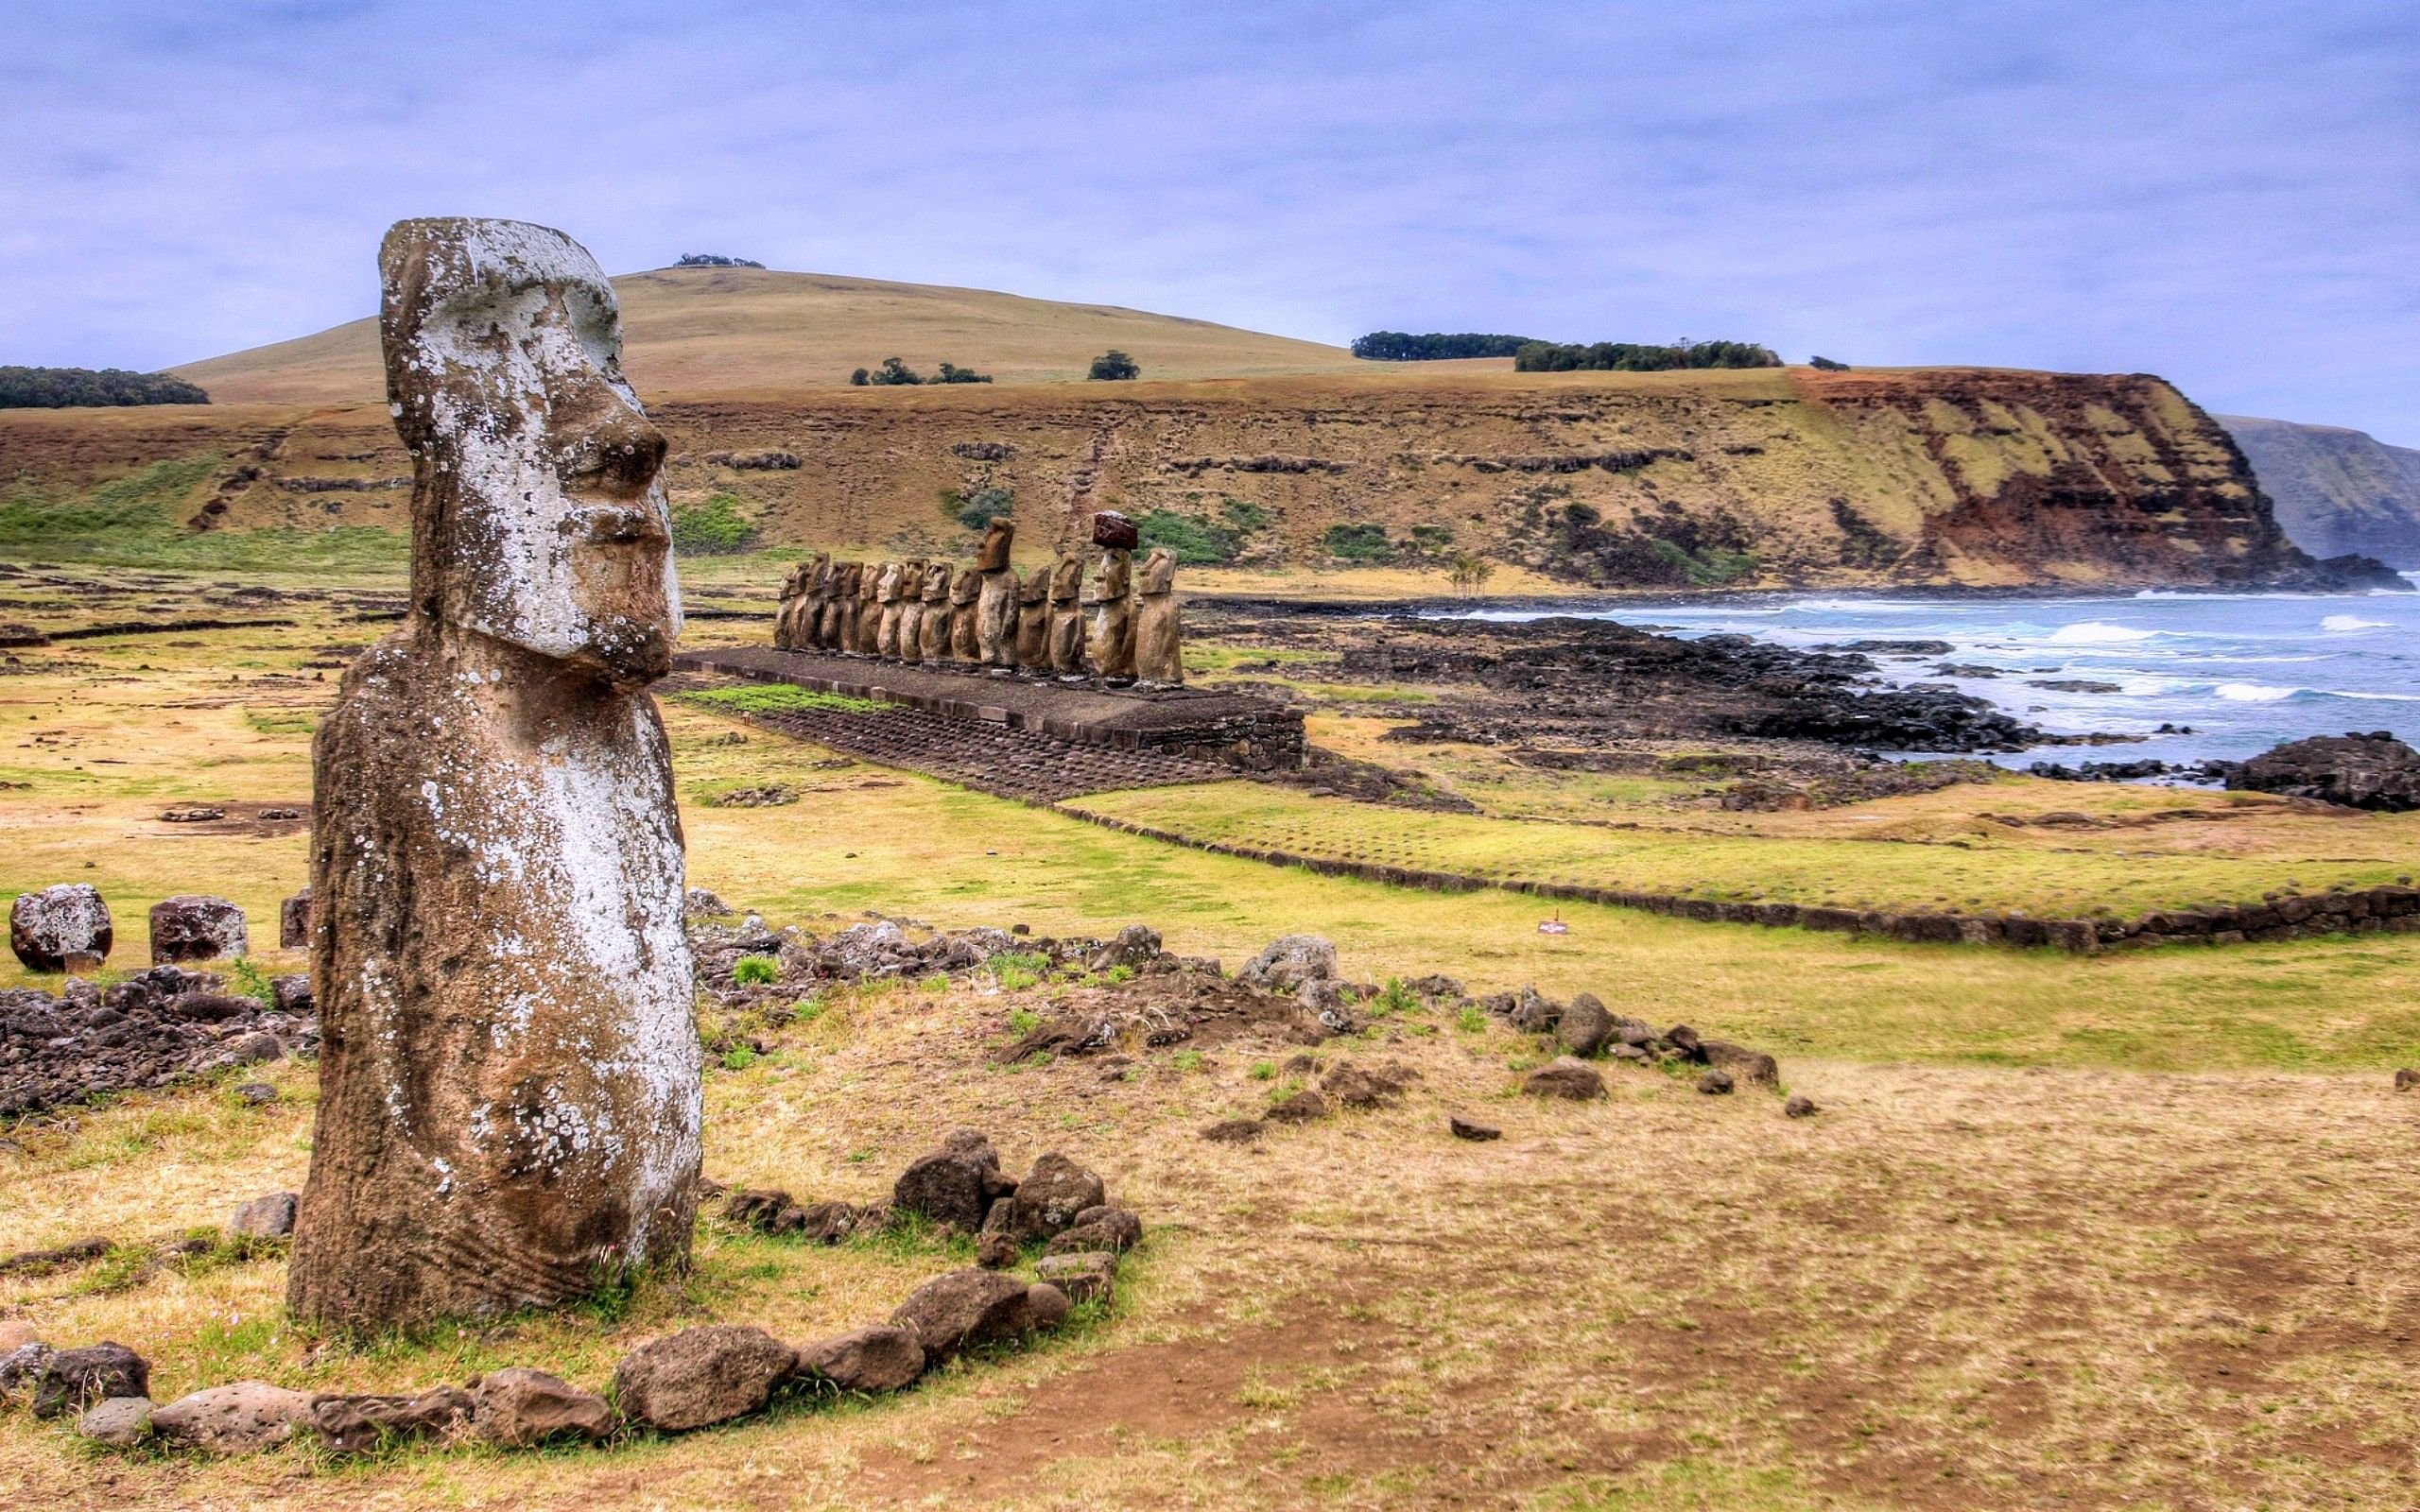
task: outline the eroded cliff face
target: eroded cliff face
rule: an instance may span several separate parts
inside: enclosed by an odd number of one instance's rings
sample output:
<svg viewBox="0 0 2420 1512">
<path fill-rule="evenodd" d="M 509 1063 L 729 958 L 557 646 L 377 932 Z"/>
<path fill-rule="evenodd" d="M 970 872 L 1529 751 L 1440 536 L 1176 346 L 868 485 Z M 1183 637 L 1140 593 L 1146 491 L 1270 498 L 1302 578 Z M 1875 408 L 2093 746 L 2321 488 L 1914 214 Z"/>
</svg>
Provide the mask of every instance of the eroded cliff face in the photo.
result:
<svg viewBox="0 0 2420 1512">
<path fill-rule="evenodd" d="M 2227 431 L 2158 377 L 1957 369 L 1827 373 L 1772 370 L 1655 374 L 1397 373 L 1212 382 L 835 391 L 652 401 L 675 451 L 666 475 L 676 506 L 729 493 L 769 540 L 845 551 L 973 552 L 981 505 L 1012 501 L 1021 559 L 1040 559 L 1093 508 L 1124 508 L 1194 564 L 1363 561 L 1438 566 L 1463 551 L 1520 564 L 1580 587 L 2330 585 L 2343 579 L 2290 544 Z M 213 449 L 227 460 L 190 498 L 198 527 L 400 523 L 410 468 L 378 407 L 340 405 L 310 411 L 226 406 L 103 424 L 69 412 L 18 412 L 0 419 L 0 462 L 26 491 L 64 495 L 146 458 Z"/>
<path fill-rule="evenodd" d="M 2400 569 L 2420 569 L 2420 450 L 2385 444 L 2359 430 L 2236 416 L 2219 417 L 2247 455 L 2265 492 L 2273 498 L 2278 522 L 2294 542 L 2318 557 L 2354 552 L 2374 557 Z"/>
</svg>

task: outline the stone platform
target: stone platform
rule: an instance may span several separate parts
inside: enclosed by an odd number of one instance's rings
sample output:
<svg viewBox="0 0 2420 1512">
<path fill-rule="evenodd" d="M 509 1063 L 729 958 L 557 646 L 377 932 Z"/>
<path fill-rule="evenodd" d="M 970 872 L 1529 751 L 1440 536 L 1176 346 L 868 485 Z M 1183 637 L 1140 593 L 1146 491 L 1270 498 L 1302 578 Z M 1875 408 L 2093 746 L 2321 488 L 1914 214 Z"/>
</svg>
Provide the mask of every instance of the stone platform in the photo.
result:
<svg viewBox="0 0 2420 1512">
<path fill-rule="evenodd" d="M 674 661 L 677 671 L 777 683 L 906 707 L 945 723 L 985 727 L 1012 736 L 1254 772 L 1289 770 L 1305 765 L 1306 746 L 1302 713 L 1270 700 L 1247 695 L 1184 688 L 1146 690 L 1022 678 L 995 678 L 975 668 L 894 662 L 761 646 L 683 652 Z"/>
</svg>

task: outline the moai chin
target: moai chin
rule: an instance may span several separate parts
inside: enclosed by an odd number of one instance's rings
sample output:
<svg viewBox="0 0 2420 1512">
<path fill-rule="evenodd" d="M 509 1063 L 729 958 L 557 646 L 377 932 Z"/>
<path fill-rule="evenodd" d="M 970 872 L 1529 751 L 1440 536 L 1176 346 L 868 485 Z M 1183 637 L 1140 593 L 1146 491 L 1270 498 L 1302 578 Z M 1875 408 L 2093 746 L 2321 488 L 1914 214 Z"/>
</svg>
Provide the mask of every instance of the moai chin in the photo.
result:
<svg viewBox="0 0 2420 1512">
<path fill-rule="evenodd" d="M 996 676 L 1004 676 L 1016 665 L 1016 641 L 1019 626 L 1020 584 L 1011 561 L 1015 528 L 1013 522 L 1003 518 L 990 521 L 977 558 L 979 592 L 976 615 L 977 659 Z"/>
<path fill-rule="evenodd" d="M 1181 627 L 1174 590 L 1175 559 L 1167 548 L 1155 548 L 1147 556 L 1139 574 L 1134 617 L 1134 670 L 1140 684 L 1172 687 L 1182 685 Z"/>
<path fill-rule="evenodd" d="M 919 647 L 921 661 L 937 662 L 946 660 L 949 654 L 950 595 L 955 575 L 949 562 L 931 562 L 925 569 L 923 593 L 924 611 L 919 624 Z"/>
<path fill-rule="evenodd" d="M 982 579 L 978 573 L 970 569 L 958 572 L 951 587 L 947 644 L 943 654 L 945 660 L 970 665 L 979 662 L 979 638 L 977 621 Z"/>
<path fill-rule="evenodd" d="M 1049 596 L 1054 566 L 1046 563 L 1035 566 L 1024 579 L 1017 590 L 1017 617 L 1012 665 L 1031 674 L 1049 670 L 1049 640 L 1051 618 Z"/>
<path fill-rule="evenodd" d="M 566 1302 L 619 1272 L 686 1261 L 699 1176 L 701 1100 L 690 954 L 682 925 L 683 847 L 662 721 L 646 687 L 666 672 L 681 617 L 659 470 L 666 448 L 620 371 L 616 300 L 590 254 L 559 232 L 504 220 L 434 219 L 399 222 L 381 246 L 382 333 L 391 413 L 415 462 L 411 590 L 406 623 L 353 663 L 314 744 L 313 967 L 322 1034 L 317 1127 L 289 1263 L 288 1307 L 316 1325 L 372 1330 Z"/>
<path fill-rule="evenodd" d="M 1063 681 L 1080 681 L 1084 675 L 1085 639 L 1081 599 L 1084 592 L 1082 558 L 1071 551 L 1063 551 L 1053 566 L 1049 593 L 1050 625 L 1048 645 L 1049 668 Z"/>
</svg>

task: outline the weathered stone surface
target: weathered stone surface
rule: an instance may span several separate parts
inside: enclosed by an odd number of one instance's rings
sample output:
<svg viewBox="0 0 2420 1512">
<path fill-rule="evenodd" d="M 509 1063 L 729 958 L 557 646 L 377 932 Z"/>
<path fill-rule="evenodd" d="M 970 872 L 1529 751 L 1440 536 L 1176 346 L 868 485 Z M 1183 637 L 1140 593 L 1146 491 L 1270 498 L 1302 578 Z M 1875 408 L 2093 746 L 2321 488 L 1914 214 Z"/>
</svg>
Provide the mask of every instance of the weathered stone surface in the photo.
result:
<svg viewBox="0 0 2420 1512">
<path fill-rule="evenodd" d="M 1583 992 L 1576 996 L 1561 1015 L 1555 1028 L 1556 1041 L 1569 1054 L 1583 1058 L 1596 1056 L 1613 1036 L 1616 1027 L 1614 1018 L 1596 996 Z"/>
<path fill-rule="evenodd" d="M 311 890 L 306 886 L 302 892 L 283 900 L 280 910 L 280 948 L 289 950 L 305 949 L 309 947 L 313 918 Z"/>
<path fill-rule="evenodd" d="M 288 1193 L 275 1193 L 254 1198 L 242 1205 L 229 1222 L 229 1231 L 239 1236 L 264 1238 L 290 1235 L 293 1229 L 298 1205 L 298 1195 Z"/>
<path fill-rule="evenodd" d="M 1201 1138 L 1214 1143 L 1232 1144 L 1251 1144 L 1261 1139 L 1267 1130 L 1261 1120 L 1237 1118 L 1219 1121 L 1201 1129 Z"/>
<path fill-rule="evenodd" d="M 1081 558 L 1063 549 L 1052 570 L 1049 591 L 1049 625 L 1047 649 L 1050 671 L 1063 679 L 1080 679 L 1084 672 L 1084 648 L 1085 635 L 1080 600 L 1083 590 L 1083 565 Z"/>
<path fill-rule="evenodd" d="M 1482 1142 L 1497 1140 L 1502 1137 L 1502 1128 L 1458 1114 L 1449 1116 L 1449 1130 L 1455 1137 L 1468 1141 Z"/>
<path fill-rule="evenodd" d="M 1132 554 L 1126 547 L 1115 546 L 1104 549 L 1098 560 L 1094 586 L 1094 608 L 1087 632 L 1086 651 L 1096 675 L 1113 682 L 1127 682 L 1134 679 L 1134 604 L 1132 590 Z"/>
<path fill-rule="evenodd" d="M 2420 1071 L 2410 1068 L 2401 1068 L 2394 1073 L 2394 1091 L 2405 1091 L 2420 1087 Z"/>
<path fill-rule="evenodd" d="M 428 1438 L 450 1439 L 469 1432 L 476 1412 L 476 1399 L 467 1389 L 441 1387 L 411 1395 L 321 1396 L 313 1400 L 308 1422 L 323 1445 L 337 1453 L 368 1454 L 390 1444 Z"/>
<path fill-rule="evenodd" d="M 1051 569 L 1047 564 L 1034 567 L 1017 586 L 1017 619 L 1014 632 L 1013 663 L 1029 674 L 1048 672 L 1050 624 L 1049 594 Z"/>
<path fill-rule="evenodd" d="M 485 1441 L 507 1448 L 529 1447 L 560 1437 L 577 1437 L 595 1442 L 610 1437 L 615 1426 L 612 1409 L 601 1397 L 580 1391 L 546 1372 L 524 1367 L 511 1367 L 487 1372 L 473 1383 L 475 1432 Z"/>
<path fill-rule="evenodd" d="M 2399 812 L 2420 808 L 2420 752 L 2384 730 L 2368 733 L 2349 732 L 2342 736 L 2319 736 L 2283 744 L 2231 768 L 2223 780 L 2227 788 L 2261 791 L 2377 811 Z"/>
<path fill-rule="evenodd" d="M 194 1392 L 151 1412 L 153 1435 L 165 1442 L 216 1453 L 253 1452 L 286 1442 L 308 1418 L 314 1399 L 312 1394 L 257 1382 L 240 1382 Z"/>
<path fill-rule="evenodd" d="M 1524 986 L 1510 1016 L 1512 1026 L 1525 1033 L 1546 1034 L 1553 1032 L 1559 1023 L 1564 1010 L 1561 1005 L 1538 992 L 1533 986 Z"/>
<path fill-rule="evenodd" d="M 1089 1250 L 1045 1256 L 1036 1266 L 1038 1278 L 1060 1289 L 1070 1301 L 1080 1303 L 1097 1298 L 1106 1302 L 1113 1299 L 1118 1257 L 1114 1251 Z"/>
<path fill-rule="evenodd" d="M 871 1393 L 896 1391 L 912 1384 L 925 1368 L 925 1354 L 915 1334 L 901 1327 L 874 1324 L 804 1345 L 797 1351 L 801 1372 L 821 1378 L 844 1390 Z"/>
<path fill-rule="evenodd" d="M 1785 1115 L 1793 1119 L 1812 1117 L 1820 1110 L 1817 1104 L 1809 1097 L 1802 1093 L 1793 1093 L 1786 1101 L 1784 1107 Z"/>
<path fill-rule="evenodd" d="M 1174 590 L 1175 559 L 1167 548 L 1154 548 L 1145 559 L 1138 579 L 1134 616 L 1134 669 L 1140 683 L 1156 686 L 1176 686 L 1183 682 L 1181 622 Z"/>
<path fill-rule="evenodd" d="M 1162 951 L 1162 938 L 1159 933 L 1146 925 L 1135 924 L 1123 927 L 1114 939 L 1096 953 L 1086 966 L 1092 971 L 1105 971 L 1119 968 L 1137 970 L 1153 962 Z"/>
<path fill-rule="evenodd" d="M 1006 1227 L 1012 1239 L 1020 1245 L 1045 1241 L 1073 1226 L 1078 1213 L 1101 1206 L 1106 1191 L 1098 1176 L 1060 1153 L 1052 1152 L 1041 1155 L 1008 1201 L 1010 1205 Z"/>
<path fill-rule="evenodd" d="M 762 1410 L 775 1388 L 796 1372 L 797 1354 L 790 1347 L 752 1326 L 708 1324 L 648 1342 L 623 1358 L 614 1370 L 614 1397 L 624 1414 L 633 1421 L 664 1431 L 685 1431 L 724 1421 Z"/>
<path fill-rule="evenodd" d="M 980 1230 L 994 1199 L 1014 1191 L 1015 1183 L 1002 1177 L 995 1155 L 978 1134 L 971 1142 L 961 1141 L 912 1161 L 894 1185 L 892 1206 L 897 1211 L 921 1214 L 936 1224 L 971 1235 Z"/>
<path fill-rule="evenodd" d="M 1270 991 L 1292 993 L 1308 980 L 1335 980 L 1338 975 L 1337 953 L 1333 942 L 1317 936 L 1292 934 L 1273 940 L 1238 971 L 1237 980 Z"/>
<path fill-rule="evenodd" d="M 1697 1090 L 1702 1093 L 1711 1095 L 1723 1095 L 1731 1093 L 1735 1089 L 1735 1080 L 1731 1074 L 1720 1070 L 1710 1069 L 1701 1074 L 1696 1084 Z"/>
<path fill-rule="evenodd" d="M 1770 1054 L 1720 1040 L 1702 1040 L 1701 1050 L 1707 1064 L 1731 1075 L 1739 1081 L 1774 1089 L 1779 1083 L 1778 1063 Z"/>
<path fill-rule="evenodd" d="M 27 971 L 45 973 L 66 971 L 72 958 L 96 966 L 109 954 L 113 943 L 113 920 L 99 892 L 90 885 L 68 884 L 23 893 L 14 900 L 9 914 L 11 949 Z"/>
<path fill-rule="evenodd" d="M 87 1409 L 78 1420 L 78 1431 L 81 1437 L 113 1447 L 126 1448 L 141 1444 L 152 1436 L 152 1417 L 155 1405 L 147 1397 L 120 1397 L 108 1399 Z"/>
<path fill-rule="evenodd" d="M 676 1263 L 688 1253 L 702 1109 L 689 947 L 682 928 L 683 858 L 666 736 L 646 685 L 664 675 L 679 626 L 660 468 L 666 447 L 619 370 L 615 295 L 585 250 L 556 231 L 500 220 L 402 221 L 382 246 L 382 336 L 398 432 L 417 456 L 410 611 L 402 627 L 354 661 L 315 742 L 313 968 L 324 1036 L 313 1161 L 297 1225 L 287 1301 L 302 1319 L 374 1328 L 560 1302 L 586 1292 L 599 1269 Z"/>
<path fill-rule="evenodd" d="M 1072 1301 L 1066 1293 L 1046 1280 L 1028 1287 L 1027 1298 L 1029 1329 L 1038 1332 L 1056 1329 L 1065 1321 L 1072 1309 Z"/>
<path fill-rule="evenodd" d="M 163 900 L 148 911 L 151 965 L 242 957 L 248 953 L 248 931 L 243 909 L 226 899 L 203 895 L 179 895 Z"/>
<path fill-rule="evenodd" d="M 1532 1095 L 1585 1100 L 1602 1097 L 1606 1094 L 1604 1083 L 1597 1071 L 1576 1057 L 1561 1057 L 1531 1073 L 1525 1080 L 1523 1091 Z"/>
<path fill-rule="evenodd" d="M 1028 1284 L 1000 1273 L 970 1268 L 947 1273 L 916 1289 L 893 1314 L 891 1323 L 914 1336 L 932 1365 L 944 1362 L 969 1347 L 1021 1335 L 1031 1329 Z"/>
<path fill-rule="evenodd" d="M 0 1409 L 29 1402 L 47 1366 L 58 1351 L 32 1336 L 28 1327 L 26 1336 L 0 1353 Z"/>
<path fill-rule="evenodd" d="M 1140 1243 L 1143 1229 L 1140 1218 L 1129 1210 L 1106 1205 L 1079 1213 L 1075 1225 L 1052 1239 L 1045 1247 L 1045 1256 L 1096 1251 L 1122 1252 Z"/>
<path fill-rule="evenodd" d="M 50 1418 L 76 1412 L 112 1397 L 148 1397 L 148 1363 L 131 1349 L 112 1341 L 91 1346 L 42 1353 L 31 1380 L 30 1409 L 35 1418 Z M 12 1363 L 28 1352 L 22 1349 L 10 1357 Z M 8 1389 L 6 1379 L 0 1377 L 0 1389 Z"/>
</svg>

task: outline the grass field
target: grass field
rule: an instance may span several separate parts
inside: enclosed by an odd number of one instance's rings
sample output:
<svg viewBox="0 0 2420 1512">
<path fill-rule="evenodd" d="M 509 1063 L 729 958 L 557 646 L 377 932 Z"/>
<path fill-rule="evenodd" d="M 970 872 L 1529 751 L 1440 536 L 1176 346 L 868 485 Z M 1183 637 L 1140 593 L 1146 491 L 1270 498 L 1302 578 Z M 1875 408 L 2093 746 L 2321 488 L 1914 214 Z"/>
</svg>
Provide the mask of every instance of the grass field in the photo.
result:
<svg viewBox="0 0 2420 1512">
<path fill-rule="evenodd" d="M 1406 892 L 1147 841 L 764 734 L 707 707 L 666 702 L 693 884 L 813 931 L 884 914 L 1093 935 L 1148 920 L 1174 950 L 1236 962 L 1281 931 L 1328 934 L 1357 979 L 1446 971 L 1478 992 L 1530 984 L 1771 1049 L 1822 1114 L 1789 1122 L 1769 1094 L 1702 1098 L 1682 1078 L 1616 1069 L 1603 1105 L 1541 1104 L 1515 1091 L 1538 1042 L 1445 1011 L 1391 1014 L 1320 1057 L 1400 1058 L 1424 1077 L 1403 1107 L 1277 1132 L 1253 1151 L 1202 1143 L 1199 1125 L 1267 1105 L 1287 1044 L 1150 1055 L 1112 1076 L 1086 1061 L 993 1066 L 1018 1007 L 1046 1007 L 1056 988 L 834 992 L 805 1020 L 750 1025 L 770 1053 L 717 1062 L 708 1080 L 708 1171 L 722 1180 L 864 1201 L 951 1125 L 986 1127 L 1013 1165 L 1058 1147 L 1096 1166 L 1152 1227 L 1113 1312 L 1031 1351 L 963 1366 L 899 1401 L 791 1405 L 735 1428 L 581 1453 L 401 1452 L 342 1466 L 300 1451 L 223 1462 L 97 1455 L 21 1414 L 0 1418 L 0 1504 L 71 1507 L 1080 1507 L 1716 1509 L 2394 1505 L 2410 1500 L 2420 1403 L 2409 1300 L 2420 1288 L 2411 1104 L 2389 1091 L 2387 1069 L 2420 1057 L 2420 936 L 2381 936 L 2090 958 L 1741 929 L 1579 905 L 1552 937 L 1530 899 Z M 278 606 L 301 626 L 90 641 L 33 651 L 0 685 L 1 889 L 89 879 L 119 915 L 119 964 L 144 960 L 143 909 L 171 891 L 224 892 L 265 929 L 305 871 L 296 826 L 162 824 L 168 802 L 288 803 L 309 796 L 308 730 L 332 690 L 326 647 L 379 634 L 317 603 Z M 1115 795 L 1094 804 L 1274 828 L 1364 851 L 1433 846 L 1495 864 L 1662 866 L 1727 887 L 1762 853 L 1796 886 L 1834 874 L 1869 892 L 1951 859 L 2017 877 L 2224 877 L 2283 858 L 2313 888 L 2331 851 L 2308 835 L 2404 830 L 2286 813 L 2014 841 L 1997 850 L 1852 839 L 1867 808 L 1913 835 L 1950 832 L 1964 810 L 2221 800 L 2011 782 L 1819 814 L 1731 816 L 1668 808 L 1687 783 L 1585 789 L 1585 802 L 1641 830 L 1544 822 L 1545 781 L 1393 747 L 1499 806 L 1454 822 L 1253 787 Z M 959 1252 L 917 1240 L 821 1250 L 704 1225 L 693 1275 L 558 1316 L 355 1346 L 313 1338 L 285 1320 L 276 1255 L 0 1279 L 0 1310 L 60 1342 L 122 1338 L 154 1360 L 158 1397 L 236 1377 L 359 1390 L 452 1382 L 496 1364 L 537 1364 L 594 1388 L 634 1342 L 707 1319 L 757 1322 L 790 1339 L 870 1319 Z M 237 1202 L 302 1178 L 315 1086 L 309 1067 L 280 1063 L 265 1108 L 207 1085 L 20 1125 L 0 1148 L 0 1254 L 101 1233 L 134 1243 L 221 1222 Z M 2242 853 L 2133 854 L 2142 833 L 2237 833 Z M 794 806 L 721 810 L 715 793 L 776 781 L 802 790 Z M 1322 715 L 1322 737 L 1361 747 L 1381 721 Z M 1450 1140 L 1448 1110 L 1501 1124 L 1498 1143 Z"/>
</svg>

